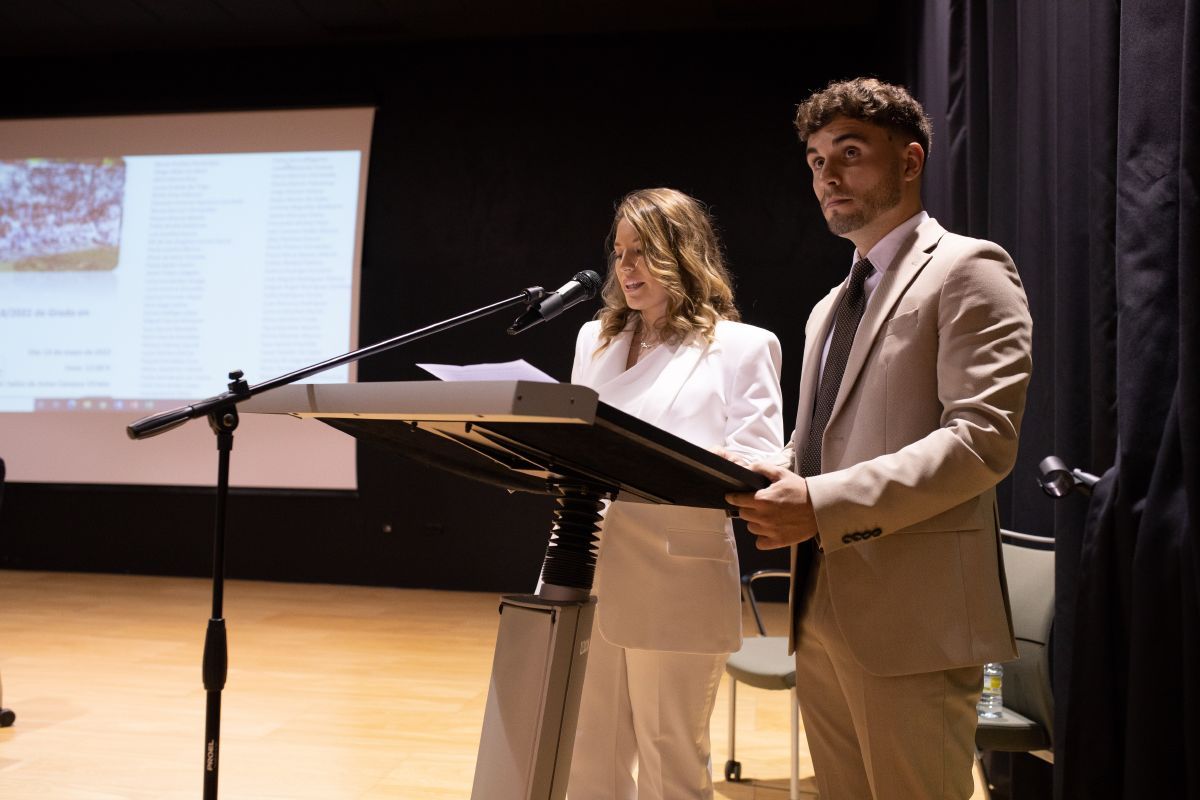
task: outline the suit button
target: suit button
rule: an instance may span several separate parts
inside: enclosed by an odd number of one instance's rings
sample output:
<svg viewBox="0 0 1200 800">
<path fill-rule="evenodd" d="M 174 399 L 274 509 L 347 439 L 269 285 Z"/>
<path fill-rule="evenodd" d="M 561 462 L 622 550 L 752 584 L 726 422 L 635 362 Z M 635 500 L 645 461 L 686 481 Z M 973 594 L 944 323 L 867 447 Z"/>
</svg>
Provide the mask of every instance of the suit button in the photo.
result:
<svg viewBox="0 0 1200 800">
<path fill-rule="evenodd" d="M 850 544 L 852 541 L 852 536 L 848 534 L 842 537 L 842 540 L 844 544 Z"/>
<path fill-rule="evenodd" d="M 876 537 L 881 536 L 882 532 L 880 528 L 876 527 L 871 533 L 872 535 Z"/>
</svg>

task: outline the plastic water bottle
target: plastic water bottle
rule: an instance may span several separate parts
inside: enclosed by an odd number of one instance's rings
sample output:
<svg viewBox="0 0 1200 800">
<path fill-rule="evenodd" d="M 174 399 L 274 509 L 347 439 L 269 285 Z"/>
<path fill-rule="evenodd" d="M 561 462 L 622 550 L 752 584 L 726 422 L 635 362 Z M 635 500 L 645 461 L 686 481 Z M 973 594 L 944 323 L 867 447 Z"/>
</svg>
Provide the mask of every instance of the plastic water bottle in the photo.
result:
<svg viewBox="0 0 1200 800">
<path fill-rule="evenodd" d="M 983 668 L 983 683 L 981 696 L 977 704 L 977 713 L 980 718 L 987 719 L 996 719 L 1001 716 L 1003 666 L 998 663 L 986 663 Z"/>
</svg>

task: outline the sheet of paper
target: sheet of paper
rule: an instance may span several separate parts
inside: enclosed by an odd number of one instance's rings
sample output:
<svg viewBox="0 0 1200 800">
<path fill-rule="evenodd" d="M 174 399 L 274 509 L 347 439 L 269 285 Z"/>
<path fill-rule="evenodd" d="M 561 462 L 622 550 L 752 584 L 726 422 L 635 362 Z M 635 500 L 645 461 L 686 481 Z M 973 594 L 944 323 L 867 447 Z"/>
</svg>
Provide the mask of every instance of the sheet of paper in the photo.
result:
<svg viewBox="0 0 1200 800">
<path fill-rule="evenodd" d="M 519 380 L 558 383 L 556 379 L 543 372 L 522 359 L 509 362 L 462 365 L 434 364 L 416 364 L 442 381 L 506 381 Z"/>
</svg>

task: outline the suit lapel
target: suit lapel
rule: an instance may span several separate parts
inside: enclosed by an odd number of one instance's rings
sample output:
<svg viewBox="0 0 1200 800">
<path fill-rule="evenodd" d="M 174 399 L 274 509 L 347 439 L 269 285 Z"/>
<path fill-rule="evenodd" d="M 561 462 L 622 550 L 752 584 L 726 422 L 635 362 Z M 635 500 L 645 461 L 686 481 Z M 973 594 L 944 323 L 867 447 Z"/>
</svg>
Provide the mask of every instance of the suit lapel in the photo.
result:
<svg viewBox="0 0 1200 800">
<path fill-rule="evenodd" d="M 908 287 L 928 261 L 945 231 L 935 219 L 929 218 L 915 230 L 910 242 L 899 251 L 894 265 L 883 273 L 879 284 L 873 291 L 855 337 L 830 418 L 831 422 L 838 414 L 854 386 L 877 339 L 891 315 L 893 309 Z"/>
<path fill-rule="evenodd" d="M 647 392 L 640 414 L 641 419 L 652 424 L 659 425 L 659 420 L 670 408 L 683 386 L 703 356 L 717 347 L 716 341 L 709 343 L 701 337 L 693 336 L 686 341 L 670 347 L 670 358 L 654 381 L 651 389 Z"/>
<path fill-rule="evenodd" d="M 632 326 L 616 335 L 605 350 L 588 362 L 586 372 L 586 384 L 590 386 L 600 386 L 620 376 L 625 370 L 625 365 L 632 333 Z"/>
</svg>

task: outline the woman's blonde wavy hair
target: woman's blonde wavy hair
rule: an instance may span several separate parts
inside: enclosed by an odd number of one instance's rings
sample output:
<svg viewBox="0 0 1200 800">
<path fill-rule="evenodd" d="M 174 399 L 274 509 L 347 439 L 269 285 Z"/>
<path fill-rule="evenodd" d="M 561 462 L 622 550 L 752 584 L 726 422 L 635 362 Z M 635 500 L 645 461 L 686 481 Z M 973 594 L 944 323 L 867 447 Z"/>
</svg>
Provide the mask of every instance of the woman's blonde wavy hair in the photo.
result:
<svg viewBox="0 0 1200 800">
<path fill-rule="evenodd" d="M 615 265 L 613 246 L 619 221 L 625 219 L 639 235 L 648 272 L 664 287 L 668 296 L 667 311 L 657 329 L 664 342 L 676 343 L 697 334 L 712 342 L 718 320 L 740 320 L 740 315 L 734 303 L 732 284 L 710 216 L 702 204 L 684 193 L 668 188 L 653 188 L 631 192 L 618 203 L 606 245 L 609 255 L 609 269 L 601 295 L 605 304 L 597 316 L 600 322 L 601 351 L 640 313 L 627 306 Z"/>
</svg>

